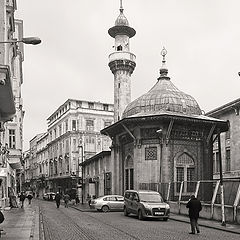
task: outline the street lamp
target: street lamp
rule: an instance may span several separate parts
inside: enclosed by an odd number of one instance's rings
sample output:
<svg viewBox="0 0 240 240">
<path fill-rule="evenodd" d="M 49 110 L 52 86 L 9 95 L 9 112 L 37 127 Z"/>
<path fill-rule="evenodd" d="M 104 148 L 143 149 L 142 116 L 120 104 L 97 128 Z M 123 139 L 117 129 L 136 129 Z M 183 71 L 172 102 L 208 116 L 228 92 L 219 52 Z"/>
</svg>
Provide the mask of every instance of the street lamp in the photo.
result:
<svg viewBox="0 0 240 240">
<path fill-rule="evenodd" d="M 81 179 L 81 188 L 82 186 L 81 195 L 81 202 L 83 205 L 83 148 L 82 141 L 80 141 L 80 143 L 78 147 L 80 151 L 79 156 L 79 158 L 81 153 L 81 176 L 82 174 Z M 80 164 L 78 160 L 78 177 L 77 177 L 79 180 L 79 171 L 80 173 L 79 169 L 79 166 Z"/>
<path fill-rule="evenodd" d="M 1 41 L 0 44 L 3 43 L 16 43 L 21 42 L 25 44 L 27 44 L 36 45 L 41 43 L 41 39 L 37 37 L 25 37 L 27 38 L 23 38 L 19 40 L 15 39 L 5 41 Z"/>
</svg>

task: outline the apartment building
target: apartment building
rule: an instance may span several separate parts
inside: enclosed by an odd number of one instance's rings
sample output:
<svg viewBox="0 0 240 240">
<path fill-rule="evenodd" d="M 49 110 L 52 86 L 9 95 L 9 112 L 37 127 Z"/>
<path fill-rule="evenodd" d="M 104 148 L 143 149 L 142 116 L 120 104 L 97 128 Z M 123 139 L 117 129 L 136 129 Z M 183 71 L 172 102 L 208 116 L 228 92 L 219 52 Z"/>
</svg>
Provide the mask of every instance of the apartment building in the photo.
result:
<svg viewBox="0 0 240 240">
<path fill-rule="evenodd" d="M 2 0 L 0 3 L 0 77 L 0 132 L 0 178 L 0 205 L 3 207 L 13 204 L 13 198 L 16 194 L 17 190 L 20 190 L 20 181 L 17 181 L 17 174 L 19 175 L 21 167 L 22 149 L 22 125 L 24 113 L 22 106 L 21 86 L 23 82 L 22 73 L 23 51 L 23 47 L 22 43 L 6 43 L 6 42 L 22 38 L 23 32 L 23 21 L 14 19 L 14 14 L 17 9 L 16 2 L 15 0 Z"/>
</svg>

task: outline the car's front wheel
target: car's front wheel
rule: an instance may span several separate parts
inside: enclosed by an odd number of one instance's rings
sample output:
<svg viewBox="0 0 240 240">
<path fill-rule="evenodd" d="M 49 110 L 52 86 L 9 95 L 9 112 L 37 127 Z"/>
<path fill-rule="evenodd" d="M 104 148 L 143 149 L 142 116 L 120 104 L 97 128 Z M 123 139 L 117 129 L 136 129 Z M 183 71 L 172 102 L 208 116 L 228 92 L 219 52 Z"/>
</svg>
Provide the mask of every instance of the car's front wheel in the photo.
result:
<svg viewBox="0 0 240 240">
<path fill-rule="evenodd" d="M 124 207 L 124 216 L 128 216 L 129 214 L 126 207 Z"/>
<path fill-rule="evenodd" d="M 109 207 L 105 205 L 104 206 L 103 205 L 101 209 L 102 211 L 103 212 L 108 212 L 109 211 Z"/>
<path fill-rule="evenodd" d="M 144 219 L 143 215 L 142 210 L 138 210 L 138 218 L 139 220 L 143 220 Z"/>
</svg>

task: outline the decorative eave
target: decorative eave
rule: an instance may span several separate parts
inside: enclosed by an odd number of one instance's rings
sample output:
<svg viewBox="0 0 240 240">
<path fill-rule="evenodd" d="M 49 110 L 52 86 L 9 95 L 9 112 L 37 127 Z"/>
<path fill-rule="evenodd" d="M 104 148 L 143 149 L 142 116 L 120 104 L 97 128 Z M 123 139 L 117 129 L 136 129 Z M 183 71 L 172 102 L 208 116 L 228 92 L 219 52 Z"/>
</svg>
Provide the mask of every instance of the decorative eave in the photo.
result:
<svg viewBox="0 0 240 240">
<path fill-rule="evenodd" d="M 216 117 L 223 114 L 231 111 L 235 111 L 235 114 L 238 115 L 239 115 L 240 103 L 240 98 L 237 99 L 228 103 L 217 108 L 210 111 L 205 114 L 207 116 L 211 116 Z"/>
<path fill-rule="evenodd" d="M 133 38 L 131 37 L 135 36 L 136 32 L 135 29 L 132 28 L 128 26 L 124 26 L 124 25 L 122 26 L 115 26 L 109 29 L 108 32 L 109 35 L 114 38 L 118 35 L 126 35 L 130 38 Z"/>
<path fill-rule="evenodd" d="M 125 131 L 123 125 L 134 123 L 134 124 L 148 121 L 169 121 L 174 120 L 174 122 L 190 123 L 210 125 L 216 124 L 216 126 L 213 133 L 222 132 L 226 132 L 229 128 L 229 122 L 227 121 L 201 115 L 195 115 L 191 116 L 180 114 L 173 114 L 165 112 L 153 113 L 148 113 L 150 112 L 146 113 L 142 113 L 127 117 L 101 130 L 101 134 L 103 134 L 111 137 L 115 135 L 124 131 Z"/>
<path fill-rule="evenodd" d="M 99 153 L 90 158 L 89 158 L 82 163 L 78 164 L 81 166 L 84 166 L 90 163 L 91 162 L 92 162 L 100 158 L 102 158 L 106 156 L 110 156 L 111 155 L 111 151 L 103 151 Z"/>
<path fill-rule="evenodd" d="M 5 65 L 0 65 L 0 121 L 7 122 L 5 121 L 10 121 L 14 116 L 16 112 L 14 99 L 12 86 L 10 74 L 10 70 L 9 66 Z"/>
</svg>

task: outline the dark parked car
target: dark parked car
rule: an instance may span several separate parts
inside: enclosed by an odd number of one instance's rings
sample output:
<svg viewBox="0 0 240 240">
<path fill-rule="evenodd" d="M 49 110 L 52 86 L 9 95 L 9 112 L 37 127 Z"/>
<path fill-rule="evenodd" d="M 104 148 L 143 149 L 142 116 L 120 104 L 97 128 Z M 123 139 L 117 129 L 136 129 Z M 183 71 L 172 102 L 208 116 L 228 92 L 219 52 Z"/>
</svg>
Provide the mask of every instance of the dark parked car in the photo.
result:
<svg viewBox="0 0 240 240">
<path fill-rule="evenodd" d="M 159 193 L 155 191 L 143 190 L 127 190 L 124 195 L 124 215 L 127 216 L 130 214 L 134 214 L 137 215 L 139 220 L 143 220 L 145 218 L 153 218 L 162 219 L 166 221 L 168 220 L 170 212 L 170 206 L 166 203 L 164 201 L 162 197 Z"/>
</svg>

